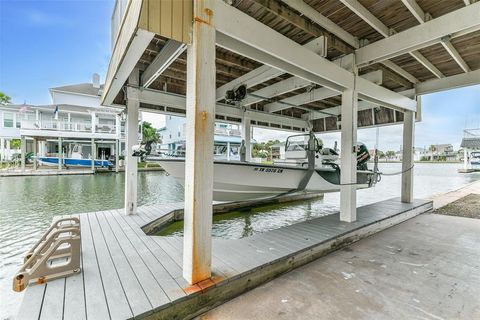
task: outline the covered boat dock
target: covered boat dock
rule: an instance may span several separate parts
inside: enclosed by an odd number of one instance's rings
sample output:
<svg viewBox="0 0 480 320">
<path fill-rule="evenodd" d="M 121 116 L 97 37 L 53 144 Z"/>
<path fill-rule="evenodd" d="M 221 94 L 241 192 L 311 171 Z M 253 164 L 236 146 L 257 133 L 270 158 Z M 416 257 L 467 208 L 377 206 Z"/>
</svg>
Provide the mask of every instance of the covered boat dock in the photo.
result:
<svg viewBox="0 0 480 320">
<path fill-rule="evenodd" d="M 137 162 L 129 151 L 126 158 L 125 205 L 123 210 L 80 215 L 82 235 L 82 274 L 28 287 L 20 318 L 47 317 L 60 310 L 63 318 L 128 318 L 137 316 L 157 318 L 189 318 L 278 275 L 334 249 L 429 210 L 432 202 L 413 199 L 413 154 L 415 121 L 421 121 L 421 95 L 480 83 L 480 2 L 456 0 L 448 1 L 421 0 L 383 1 L 212 0 L 178 1 L 131 0 L 117 1 L 112 19 L 112 55 L 102 98 L 104 105 L 126 109 L 127 117 L 126 151 L 137 144 L 137 122 L 139 110 L 181 116 L 187 118 L 185 201 L 183 205 L 185 222 L 184 239 L 147 236 L 140 227 L 178 207 L 168 205 L 154 208 L 137 208 Z M 212 241 L 213 138 L 215 121 L 240 123 L 248 151 L 252 126 L 297 132 L 341 132 L 341 170 L 340 213 L 312 222 L 305 222 L 234 242 Z M 403 155 L 401 197 L 360 208 L 356 206 L 356 163 L 357 129 L 403 123 Z M 225 98 L 226 92 L 246 85 L 247 97 L 233 104 Z"/>
</svg>

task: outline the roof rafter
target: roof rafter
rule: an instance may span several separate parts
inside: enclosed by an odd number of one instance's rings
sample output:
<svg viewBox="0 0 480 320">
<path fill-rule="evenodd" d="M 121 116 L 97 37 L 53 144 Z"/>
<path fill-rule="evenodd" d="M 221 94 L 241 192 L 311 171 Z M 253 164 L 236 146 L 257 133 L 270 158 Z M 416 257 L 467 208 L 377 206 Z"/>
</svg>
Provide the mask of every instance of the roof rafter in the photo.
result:
<svg viewBox="0 0 480 320">
<path fill-rule="evenodd" d="M 323 28 L 332 33 L 344 41 L 352 45 L 355 49 L 359 48 L 359 44 L 358 39 L 310 6 L 302 0 L 280 0 L 285 3 Z M 419 81 L 415 77 L 390 61 L 386 61 L 385 66 L 396 72 L 409 81 L 415 83 Z M 348 0 L 348 3 L 358 9 L 360 5 Z M 381 30 L 386 28 L 386 26 L 380 26 L 381 22 L 377 19 L 378 21 L 376 25 Z M 403 80 L 400 84 L 404 85 Z M 370 14 L 373 20 L 373 15 Z"/>
<path fill-rule="evenodd" d="M 409 52 L 423 48 L 439 42 L 444 37 L 449 35 L 453 38 L 474 32 L 480 29 L 480 1 L 465 7 L 451 12 L 401 32 L 395 34 L 389 37 L 372 43 L 356 50 L 357 63 L 361 66 L 364 66 L 389 59 L 403 54 Z"/>
<path fill-rule="evenodd" d="M 391 35 L 391 29 L 384 24 L 377 18 L 366 8 L 356 0 L 340 0 L 341 2 L 378 32 L 384 37 L 387 38 Z M 412 51 L 414 52 L 410 52 L 411 56 L 415 58 L 419 62 L 423 65 L 437 77 L 443 77 L 443 74 L 430 62 L 420 53 L 416 51 Z M 409 2 L 409 5 L 412 6 L 411 0 L 401 0 Z"/>
<path fill-rule="evenodd" d="M 470 70 L 469 66 L 466 63 L 455 48 L 451 43 L 449 37 L 443 37 L 441 43 L 445 49 L 450 55 L 457 63 L 461 67 L 464 72 L 469 72 Z M 425 18 L 426 14 L 420 7 L 415 0 L 401 0 L 407 8 L 421 24 L 426 23 Z"/>
</svg>

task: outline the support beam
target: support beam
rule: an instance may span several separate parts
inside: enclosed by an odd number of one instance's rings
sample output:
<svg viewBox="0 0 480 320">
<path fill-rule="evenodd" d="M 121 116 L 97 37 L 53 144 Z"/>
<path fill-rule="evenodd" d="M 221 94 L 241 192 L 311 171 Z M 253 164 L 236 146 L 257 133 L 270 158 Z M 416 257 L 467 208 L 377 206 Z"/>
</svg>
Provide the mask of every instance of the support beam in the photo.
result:
<svg viewBox="0 0 480 320">
<path fill-rule="evenodd" d="M 115 172 L 118 173 L 119 171 L 120 151 L 120 147 L 121 143 L 119 139 L 116 139 L 115 142 Z"/>
<path fill-rule="evenodd" d="M 184 233 L 183 258 L 183 276 L 191 285 L 211 277 L 212 241 L 211 235 L 213 208 L 213 156 L 215 112 L 215 57 L 215 30 L 212 24 L 211 8 L 207 6 L 212 2 L 206 0 L 196 0 L 194 4 L 194 15 L 192 43 L 187 47 L 187 88 L 186 133 L 185 186 Z M 215 23 L 220 14 L 213 10 Z"/>
<path fill-rule="evenodd" d="M 301 105 L 325 99 L 339 95 L 339 93 L 335 91 L 331 90 L 327 88 L 319 88 L 297 95 L 283 99 L 278 102 L 273 102 L 265 105 L 264 110 L 268 112 L 276 112 L 285 109 L 291 108 L 292 105 L 301 106 Z M 383 79 L 382 71 L 374 71 L 361 76 L 361 77 L 377 84 L 381 84 Z"/>
<path fill-rule="evenodd" d="M 244 85 L 248 88 L 269 80 L 273 78 L 277 77 L 285 73 L 285 72 L 279 69 L 272 67 L 268 65 L 264 65 L 247 73 L 223 85 L 216 90 L 216 101 L 219 101 L 225 98 L 226 91 L 234 88 L 240 85 Z M 310 50 L 318 54 L 320 51 L 324 50 L 323 46 L 324 42 L 322 36 L 311 41 L 304 45 L 305 48 Z M 295 77 L 296 81 L 310 83 L 309 81 Z M 263 95 L 259 93 L 258 95 Z M 296 89 L 292 89 L 291 91 Z"/>
<path fill-rule="evenodd" d="M 341 183 L 340 192 L 340 221 L 352 222 L 356 221 L 356 192 L 357 172 L 356 168 L 357 130 L 357 104 L 358 98 L 355 89 L 346 89 L 342 94 L 342 105 L 341 134 L 341 175 L 340 179 Z"/>
<path fill-rule="evenodd" d="M 245 161 L 250 163 L 251 159 L 251 150 L 252 152 L 251 145 L 251 138 L 252 140 L 251 133 L 251 121 L 249 117 L 245 116 L 244 116 L 242 124 L 241 133 L 241 138 L 244 142 L 245 146 Z"/>
<path fill-rule="evenodd" d="M 58 140 L 58 170 L 61 171 L 63 167 L 63 157 L 64 159 L 63 152 L 62 137 L 59 137 Z"/>
<path fill-rule="evenodd" d="M 462 8 L 401 32 L 395 34 L 385 39 L 377 41 L 356 50 L 357 64 L 361 67 L 388 59 L 419 49 L 423 48 L 441 41 L 441 38 L 450 35 L 452 38 L 461 36 L 475 31 L 480 29 L 480 2 L 478 2 L 466 7 Z"/>
<path fill-rule="evenodd" d="M 414 147 L 414 137 L 415 117 L 415 113 L 410 111 L 404 112 L 403 133 L 403 153 L 402 162 L 401 201 L 405 203 L 411 203 L 413 200 L 413 175 L 414 171 L 413 169 L 414 161 L 413 157 Z"/>
<path fill-rule="evenodd" d="M 402 2 L 417 20 L 418 22 L 423 23 L 425 22 L 425 14 L 416 1 L 417 0 L 401 0 Z"/>
<path fill-rule="evenodd" d="M 442 72 L 436 67 L 418 51 L 413 51 L 409 54 L 414 58 L 428 70 L 438 78 L 443 78 L 444 76 Z"/>
<path fill-rule="evenodd" d="M 128 215 L 136 214 L 137 210 L 137 173 L 138 167 L 137 158 L 133 156 L 132 147 L 138 143 L 138 130 L 139 108 L 138 91 L 134 90 L 130 87 L 127 87 L 127 97 L 126 108 L 127 112 L 126 129 L 126 153 L 125 158 L 126 162 L 125 173 L 125 214 Z M 136 68 L 129 77 L 129 85 L 138 85 L 139 79 L 138 70 Z"/>
<path fill-rule="evenodd" d="M 95 170 L 95 166 L 96 152 L 96 147 L 94 138 L 91 138 L 91 156 L 92 160 L 91 165 L 91 169 L 94 173 Z"/>
<path fill-rule="evenodd" d="M 183 53 L 186 48 L 185 44 L 172 39 L 169 39 L 160 51 L 152 62 L 142 74 L 141 82 L 143 87 L 148 87 Z"/>
<path fill-rule="evenodd" d="M 34 136 L 33 141 L 33 160 L 33 170 L 35 170 L 36 172 L 37 168 L 38 162 L 37 163 L 38 149 L 38 145 L 37 147 L 38 142 L 36 138 Z"/>
<path fill-rule="evenodd" d="M 340 0 L 344 5 L 366 22 L 380 34 L 385 37 L 389 37 L 390 31 L 388 27 L 386 26 L 377 18 L 361 4 L 356 0 Z"/>
<path fill-rule="evenodd" d="M 419 82 L 417 78 L 416 78 L 412 75 L 404 70 L 394 63 L 389 60 L 386 60 L 382 62 L 383 65 L 388 68 L 397 73 L 401 76 L 409 81 L 414 84 Z"/>
<path fill-rule="evenodd" d="M 321 14 L 316 10 L 307 4 L 302 0 L 281 0 L 285 3 L 307 17 L 311 20 L 335 35 L 356 49 L 360 47 L 358 39 L 326 17 Z M 414 83 L 418 82 L 413 76 L 390 61 L 384 61 L 389 63 L 389 68 L 400 74 L 405 78 Z M 361 10 L 361 4 L 355 1 L 354 5 L 350 4 L 350 8 L 351 7 L 359 8 L 363 13 L 366 9 Z M 378 20 L 379 29 L 383 30 L 387 30 L 389 29 Z M 371 14 L 370 16 L 374 18 Z"/>
<path fill-rule="evenodd" d="M 281 0 L 286 4 L 297 11 L 304 15 L 308 18 L 313 21 L 326 30 L 330 32 L 347 43 L 354 48 L 359 48 L 359 43 L 358 39 L 329 19 L 307 4 L 302 0 Z"/>
<path fill-rule="evenodd" d="M 422 95 L 437 92 L 458 88 L 480 84 L 480 70 L 478 70 L 456 75 L 439 79 L 430 80 L 420 83 L 416 84 L 416 95 Z"/>
<path fill-rule="evenodd" d="M 21 170 L 24 171 L 25 171 L 25 165 L 26 159 L 25 161 L 26 153 L 26 137 L 22 135 L 21 138 Z"/>
<path fill-rule="evenodd" d="M 232 7 L 220 0 L 214 0 L 214 9 L 216 20 L 216 25 L 217 31 L 233 40 L 241 41 L 241 45 L 232 46 L 233 42 L 227 43 L 227 41 L 216 41 L 222 46 L 233 51 L 247 56 L 305 79 L 327 87 L 333 90 L 340 91 L 344 88 L 353 85 L 353 77 L 351 73 L 337 66 L 328 60 L 319 56 L 313 52 L 299 45 L 290 39 L 272 29 L 237 9 Z M 252 49 L 265 53 L 262 58 L 259 53 L 251 55 Z M 250 56 L 245 50 L 250 47 Z M 269 57 L 269 61 L 265 61 L 265 55 Z M 289 70 L 284 70 L 287 65 Z M 280 65 L 278 60 L 284 63 Z M 229 40 L 224 38 L 219 40 Z M 264 39 L 269 39 L 268 43 Z"/>
<path fill-rule="evenodd" d="M 467 64 L 450 41 L 450 37 L 443 37 L 441 43 L 442 45 L 445 49 L 455 61 L 462 69 L 465 72 L 470 72 L 471 70 Z"/>
<path fill-rule="evenodd" d="M 470 69 L 458 52 L 450 42 L 450 38 L 451 37 L 447 36 L 442 38 L 441 44 L 462 69 L 465 72 L 469 72 Z M 416 19 L 422 24 L 426 22 L 426 15 L 424 11 L 420 7 L 415 0 L 402 0 L 402 1 Z"/>
<path fill-rule="evenodd" d="M 129 88 L 137 92 L 140 102 L 146 104 L 159 106 L 159 110 L 151 109 L 143 109 L 147 112 L 155 112 L 165 114 L 169 114 L 177 116 L 185 116 L 183 112 L 186 110 L 186 100 L 185 96 L 149 89 L 145 89 L 141 90 L 137 88 L 131 87 Z M 302 128 L 306 128 L 306 122 L 302 119 L 259 111 L 251 109 L 247 109 L 245 115 L 255 119 L 265 124 L 266 125 L 256 125 L 256 126 L 268 128 L 275 128 L 287 126 Z M 244 114 L 240 108 L 231 105 L 216 103 L 215 111 L 216 115 L 225 117 L 234 118 L 241 120 Z"/>
</svg>

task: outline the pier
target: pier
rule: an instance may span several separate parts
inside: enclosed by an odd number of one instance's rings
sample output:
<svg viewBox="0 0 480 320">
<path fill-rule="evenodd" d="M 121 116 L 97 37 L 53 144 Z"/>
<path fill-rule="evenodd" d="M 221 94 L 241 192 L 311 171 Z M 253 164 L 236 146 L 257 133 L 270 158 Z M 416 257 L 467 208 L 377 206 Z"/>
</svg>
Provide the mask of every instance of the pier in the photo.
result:
<svg viewBox="0 0 480 320">
<path fill-rule="evenodd" d="M 183 209 L 183 203 L 139 207 L 136 215 L 125 216 L 122 209 L 74 215 L 80 217 L 82 234 L 81 265 L 82 270 L 79 274 L 29 286 L 26 291 L 18 319 L 119 319 L 136 318 L 175 319 L 190 318 L 284 273 L 326 254 L 432 209 L 432 201 L 415 200 L 411 203 L 403 203 L 397 198 L 358 208 L 358 221 L 350 223 L 340 221 L 338 213 L 310 220 L 238 240 L 213 239 L 212 277 L 191 286 L 182 276 L 183 239 L 178 237 L 164 237 L 147 235 L 142 228 L 167 217 L 171 212 Z"/>
</svg>

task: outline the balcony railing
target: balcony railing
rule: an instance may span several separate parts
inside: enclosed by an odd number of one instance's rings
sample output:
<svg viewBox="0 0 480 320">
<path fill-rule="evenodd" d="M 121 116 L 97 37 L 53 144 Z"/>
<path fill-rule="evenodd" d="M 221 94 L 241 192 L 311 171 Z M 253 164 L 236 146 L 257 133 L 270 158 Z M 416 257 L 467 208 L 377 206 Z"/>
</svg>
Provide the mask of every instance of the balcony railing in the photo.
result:
<svg viewBox="0 0 480 320">
<path fill-rule="evenodd" d="M 27 121 L 25 120 L 21 122 L 21 129 L 36 130 L 48 130 L 59 131 L 82 132 L 92 132 L 92 124 L 90 123 L 69 122 L 49 121 Z M 116 125 L 110 124 L 95 124 L 95 132 L 100 133 L 105 133 L 116 134 Z"/>
</svg>

